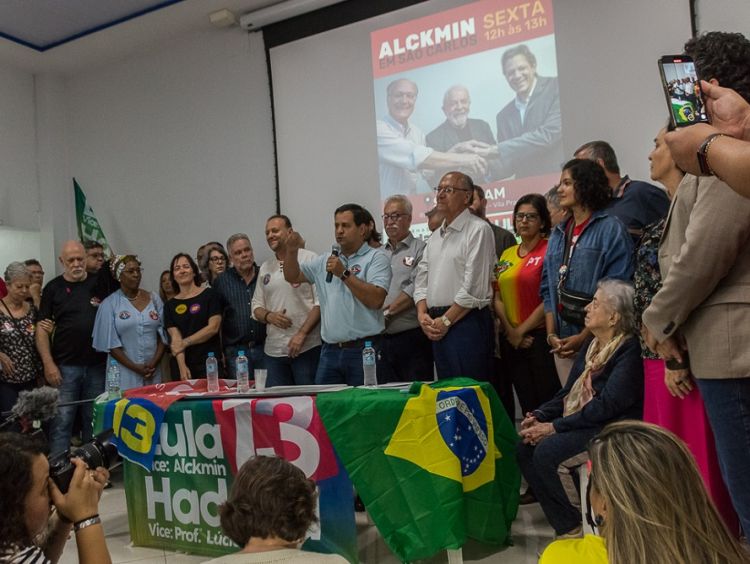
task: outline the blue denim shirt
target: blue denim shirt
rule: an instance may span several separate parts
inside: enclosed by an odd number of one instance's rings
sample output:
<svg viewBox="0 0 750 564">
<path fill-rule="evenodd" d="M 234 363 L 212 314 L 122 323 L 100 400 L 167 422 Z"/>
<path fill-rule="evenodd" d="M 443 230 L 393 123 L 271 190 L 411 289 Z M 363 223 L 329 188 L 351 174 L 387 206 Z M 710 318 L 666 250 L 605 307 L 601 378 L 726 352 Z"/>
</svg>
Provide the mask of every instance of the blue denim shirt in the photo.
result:
<svg viewBox="0 0 750 564">
<path fill-rule="evenodd" d="M 612 278 L 631 281 L 633 274 L 633 246 L 631 238 L 622 222 L 617 218 L 608 214 L 605 209 L 593 213 L 588 224 L 578 239 L 568 266 L 568 272 L 565 289 L 594 296 L 598 281 L 604 278 Z M 583 328 L 566 322 L 559 316 L 557 286 L 565 248 L 565 222 L 555 227 L 550 237 L 543 265 L 540 293 L 544 304 L 545 313 L 554 312 L 556 320 L 556 332 L 561 338 L 578 334 Z"/>
</svg>

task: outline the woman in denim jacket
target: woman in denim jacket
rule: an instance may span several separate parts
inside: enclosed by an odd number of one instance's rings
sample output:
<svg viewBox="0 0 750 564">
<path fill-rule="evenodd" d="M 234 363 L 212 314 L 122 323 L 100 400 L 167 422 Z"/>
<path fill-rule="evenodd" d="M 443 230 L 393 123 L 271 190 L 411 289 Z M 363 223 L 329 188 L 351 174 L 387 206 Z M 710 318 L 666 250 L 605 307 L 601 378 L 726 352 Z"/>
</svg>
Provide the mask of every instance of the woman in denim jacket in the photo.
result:
<svg viewBox="0 0 750 564">
<path fill-rule="evenodd" d="M 582 325 L 564 319 L 560 304 L 560 289 L 584 296 L 593 296 L 600 279 L 609 278 L 631 281 L 633 273 L 632 254 L 632 241 L 625 227 L 619 219 L 607 213 L 605 209 L 610 201 L 608 181 L 603 169 L 597 162 L 585 159 L 572 159 L 564 165 L 558 190 L 561 205 L 572 213 L 569 219 L 557 225 L 551 234 L 544 262 L 540 292 L 543 299 L 548 343 L 552 348 L 562 385 L 567 379 L 573 357 L 590 334 Z M 570 258 L 566 266 L 564 259 L 566 248 Z"/>
</svg>

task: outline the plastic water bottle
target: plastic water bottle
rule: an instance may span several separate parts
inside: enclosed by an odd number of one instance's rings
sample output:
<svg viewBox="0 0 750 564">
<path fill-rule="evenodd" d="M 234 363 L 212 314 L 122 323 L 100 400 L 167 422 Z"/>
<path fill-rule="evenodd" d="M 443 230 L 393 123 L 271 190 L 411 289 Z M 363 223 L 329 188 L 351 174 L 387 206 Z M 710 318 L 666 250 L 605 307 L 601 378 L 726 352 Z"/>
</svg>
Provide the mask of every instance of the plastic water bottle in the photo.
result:
<svg viewBox="0 0 750 564">
<path fill-rule="evenodd" d="M 362 353 L 362 358 L 364 377 L 364 386 L 377 386 L 376 367 L 376 353 L 371 341 L 366 341 Z"/>
<path fill-rule="evenodd" d="M 213 352 L 208 352 L 206 363 L 207 389 L 209 393 L 214 393 L 219 391 L 219 385 L 218 362 Z"/>
<path fill-rule="evenodd" d="M 108 399 L 117 399 L 121 397 L 121 378 L 119 366 L 116 360 L 112 359 L 110 361 L 110 365 L 107 370 L 106 384 L 106 388 Z"/>
<path fill-rule="evenodd" d="M 236 374 L 238 390 L 241 393 L 246 393 L 250 391 L 249 378 L 249 368 L 248 359 L 245 355 L 244 350 L 240 350 L 236 359 Z"/>
</svg>

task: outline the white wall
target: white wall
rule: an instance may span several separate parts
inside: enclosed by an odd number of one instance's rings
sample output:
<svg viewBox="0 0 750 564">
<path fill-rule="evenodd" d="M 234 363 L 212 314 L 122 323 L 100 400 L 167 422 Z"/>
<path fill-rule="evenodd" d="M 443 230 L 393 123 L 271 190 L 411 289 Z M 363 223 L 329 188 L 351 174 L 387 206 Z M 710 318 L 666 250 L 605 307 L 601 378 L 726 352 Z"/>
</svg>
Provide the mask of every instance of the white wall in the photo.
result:
<svg viewBox="0 0 750 564">
<path fill-rule="evenodd" d="M 718 31 L 743 33 L 746 37 L 750 37 L 750 3 L 745 0 L 697 0 L 696 12 L 697 18 L 697 25 L 699 32 Z"/>
<path fill-rule="evenodd" d="M 209 240 L 223 241 L 234 232 L 248 232 L 260 257 L 268 255 L 263 233 L 265 219 L 276 210 L 270 101 L 262 37 L 235 29 L 222 32 L 212 31 L 182 37 L 145 56 L 130 59 L 69 79 L 66 86 L 70 174 L 79 180 L 115 252 L 137 252 L 145 265 L 144 287 L 156 290 L 158 277 L 176 251 L 194 253 L 200 244 Z"/>
<path fill-rule="evenodd" d="M 39 202 L 35 163 L 36 158 L 34 78 L 31 74 L 8 68 L 0 68 L 0 156 L 2 163 L 0 178 L 0 223 L 6 226 L 28 229 L 38 229 L 39 223 L 38 214 Z"/>
</svg>

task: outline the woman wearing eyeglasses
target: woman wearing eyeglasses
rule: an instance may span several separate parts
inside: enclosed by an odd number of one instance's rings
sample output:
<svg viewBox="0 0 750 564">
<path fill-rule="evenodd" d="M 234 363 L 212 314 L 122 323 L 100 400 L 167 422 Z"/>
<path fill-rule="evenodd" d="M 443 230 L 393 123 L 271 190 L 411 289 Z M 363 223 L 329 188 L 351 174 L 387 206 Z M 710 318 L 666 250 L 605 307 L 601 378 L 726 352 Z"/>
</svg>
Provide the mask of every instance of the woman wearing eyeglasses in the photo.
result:
<svg viewBox="0 0 750 564">
<path fill-rule="evenodd" d="M 217 243 L 209 243 L 203 254 L 200 268 L 209 286 L 212 286 L 216 278 L 225 271 L 228 266 L 228 256 L 223 246 Z"/>
<path fill-rule="evenodd" d="M 685 563 L 739 564 L 749 562 L 748 554 L 726 528 L 709 498 L 692 456 L 683 443 L 671 433 L 655 425 L 633 421 L 623 421 L 608 425 L 592 442 L 588 449 L 590 459 L 589 494 L 591 519 L 602 536 L 588 535 L 581 539 L 556 541 L 546 548 L 539 564 L 619 564 L 642 563 L 664 564 Z"/>
<path fill-rule="evenodd" d="M 104 300 L 99 307 L 93 331 L 93 345 L 96 350 L 109 353 L 108 363 L 113 358 L 119 365 L 121 377 L 121 388 L 125 390 L 161 382 L 160 361 L 165 350 L 162 325 L 163 303 L 158 294 L 140 288 L 142 273 L 141 265 L 136 255 L 119 255 L 112 260 L 111 267 L 113 276 L 120 284 L 120 288 Z"/>
<path fill-rule="evenodd" d="M 573 470 L 587 461 L 586 445 L 606 424 L 623 419 L 640 419 L 642 415 L 643 397 L 643 375 L 639 341 L 634 335 L 633 290 L 631 284 L 618 280 L 604 280 L 599 283 L 593 299 L 586 307 L 585 325 L 594 338 L 579 352 L 565 386 L 550 400 L 526 416 L 521 425 L 522 443 L 518 444 L 517 455 L 520 468 L 558 538 L 580 536 L 582 527 L 580 510 L 573 502 L 578 500 Z"/>
<path fill-rule="evenodd" d="M 547 247 L 547 237 L 550 231 L 550 217 L 544 196 L 537 194 L 528 194 L 521 197 L 516 203 L 513 214 L 515 231 L 522 243 L 505 249 L 496 266 L 497 288 L 494 297 L 494 309 L 503 326 L 504 334 L 501 338 L 501 353 L 505 373 L 509 375 L 518 396 L 522 411 L 527 414 L 554 396 L 560 387 L 549 345 L 546 341 L 543 305 L 539 294 L 543 262 Z"/>
</svg>

